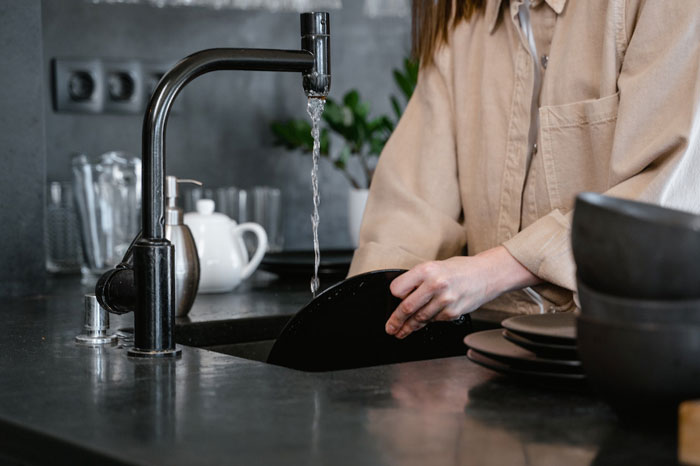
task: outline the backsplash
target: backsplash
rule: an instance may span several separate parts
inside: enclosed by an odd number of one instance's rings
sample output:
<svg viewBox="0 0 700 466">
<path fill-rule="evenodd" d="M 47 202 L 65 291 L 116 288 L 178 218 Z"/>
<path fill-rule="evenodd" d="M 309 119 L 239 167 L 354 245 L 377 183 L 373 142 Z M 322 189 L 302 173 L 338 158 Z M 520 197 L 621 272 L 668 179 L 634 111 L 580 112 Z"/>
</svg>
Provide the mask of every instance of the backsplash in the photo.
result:
<svg viewBox="0 0 700 466">
<path fill-rule="evenodd" d="M 200 77 L 186 87 L 176 101 L 167 129 L 167 174 L 202 180 L 207 187 L 230 186 L 249 188 L 260 184 L 281 188 L 286 249 L 309 249 L 312 243 L 309 217 L 312 206 L 309 157 L 273 146 L 269 121 L 305 115 L 305 101 L 300 75 L 257 72 L 221 72 Z M 42 1 L 45 88 L 50 91 L 52 59 L 96 59 L 105 62 L 171 63 L 197 50 L 215 47 L 297 48 L 299 44 L 299 19 L 297 13 L 191 7 L 187 8 L 158 8 L 145 4 L 95 4 L 80 0 Z M 396 91 L 391 76 L 392 68 L 398 67 L 409 49 L 410 21 L 407 16 L 368 18 L 366 2 L 344 1 L 341 9 L 331 11 L 333 80 L 331 97 L 339 98 L 348 88 L 358 88 L 372 104 L 374 112 L 390 112 L 389 94 Z M 140 156 L 142 115 L 106 113 L 93 115 L 56 112 L 52 94 L 47 92 L 45 100 L 47 163 L 47 177 L 51 180 L 70 180 L 70 158 L 76 151 L 95 156 L 111 150 L 123 150 Z M 342 175 L 323 160 L 320 171 L 321 201 L 320 241 L 323 247 L 342 248 L 350 246 L 346 214 L 348 184 Z"/>
</svg>

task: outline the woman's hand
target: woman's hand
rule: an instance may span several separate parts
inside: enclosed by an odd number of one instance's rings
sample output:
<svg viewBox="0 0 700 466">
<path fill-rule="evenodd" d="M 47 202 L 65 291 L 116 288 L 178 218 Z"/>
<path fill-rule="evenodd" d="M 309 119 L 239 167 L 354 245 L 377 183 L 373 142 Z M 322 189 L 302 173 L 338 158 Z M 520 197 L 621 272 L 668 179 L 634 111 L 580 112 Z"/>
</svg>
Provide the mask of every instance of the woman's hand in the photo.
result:
<svg viewBox="0 0 700 466">
<path fill-rule="evenodd" d="M 474 256 L 460 256 L 441 261 L 426 262 L 415 267 L 393 280 L 390 286 L 391 294 L 403 300 L 387 321 L 385 329 L 387 333 L 401 339 L 432 321 L 446 321 L 458 319 L 462 315 L 470 312 L 508 291 L 534 285 L 542 281 L 523 266 L 501 245 Z"/>
</svg>

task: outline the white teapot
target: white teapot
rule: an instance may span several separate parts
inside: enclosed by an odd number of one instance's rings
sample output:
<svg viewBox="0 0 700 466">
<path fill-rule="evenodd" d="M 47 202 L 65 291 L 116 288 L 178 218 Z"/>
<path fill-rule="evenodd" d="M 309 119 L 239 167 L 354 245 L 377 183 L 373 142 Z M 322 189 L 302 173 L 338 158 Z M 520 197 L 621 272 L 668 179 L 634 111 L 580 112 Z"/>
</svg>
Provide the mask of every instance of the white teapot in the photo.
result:
<svg viewBox="0 0 700 466">
<path fill-rule="evenodd" d="M 199 293 L 221 293 L 230 291 L 251 275 L 259 265 L 267 249 L 267 236 L 265 230 L 259 225 L 255 223 L 244 223 L 240 225 L 224 214 L 214 212 L 215 205 L 213 200 L 207 199 L 197 200 L 197 212 L 191 212 L 184 215 L 184 223 L 189 226 L 196 244 L 201 269 L 199 287 Z M 255 234 L 257 238 L 257 247 L 252 258 L 248 260 L 248 255 L 242 235 L 246 230 Z"/>
</svg>

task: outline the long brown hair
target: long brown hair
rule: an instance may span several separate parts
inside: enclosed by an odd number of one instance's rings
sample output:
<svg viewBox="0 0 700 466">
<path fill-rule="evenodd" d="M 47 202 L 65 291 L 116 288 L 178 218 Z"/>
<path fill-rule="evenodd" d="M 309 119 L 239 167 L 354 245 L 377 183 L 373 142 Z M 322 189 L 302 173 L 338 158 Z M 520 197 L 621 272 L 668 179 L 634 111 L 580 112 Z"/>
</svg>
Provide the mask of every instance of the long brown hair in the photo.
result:
<svg viewBox="0 0 700 466">
<path fill-rule="evenodd" d="M 469 20 L 475 12 L 484 6 L 486 0 L 413 0 L 412 5 L 412 56 L 419 61 L 422 68 L 432 64 L 435 51 L 441 46 L 447 44 L 450 29 L 463 20 Z"/>
</svg>

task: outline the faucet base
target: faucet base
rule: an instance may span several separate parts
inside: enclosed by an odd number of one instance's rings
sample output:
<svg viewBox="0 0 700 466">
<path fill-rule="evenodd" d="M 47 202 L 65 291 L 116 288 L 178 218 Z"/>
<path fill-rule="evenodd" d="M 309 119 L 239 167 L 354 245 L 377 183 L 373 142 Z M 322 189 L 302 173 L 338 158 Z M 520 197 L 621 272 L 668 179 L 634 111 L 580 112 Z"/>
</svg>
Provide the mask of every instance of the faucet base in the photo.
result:
<svg viewBox="0 0 700 466">
<path fill-rule="evenodd" d="M 177 358 L 181 356 L 181 348 L 177 347 L 171 350 L 165 350 L 157 351 L 145 350 L 139 349 L 135 347 L 130 348 L 127 352 L 127 356 L 134 358 Z"/>
</svg>

